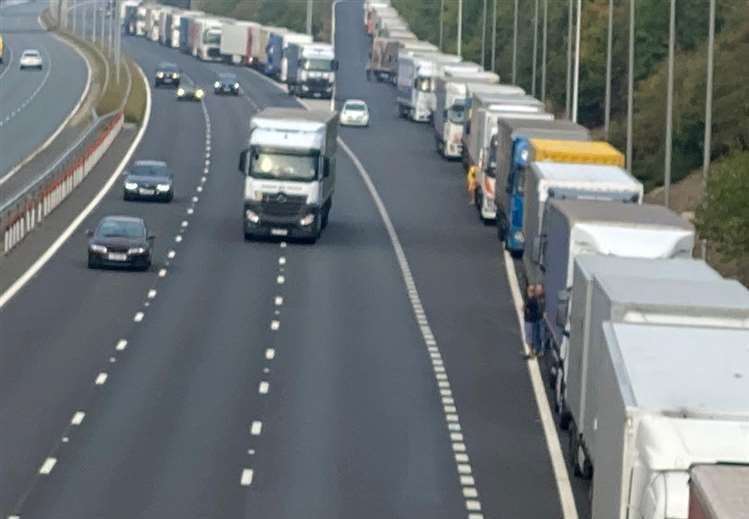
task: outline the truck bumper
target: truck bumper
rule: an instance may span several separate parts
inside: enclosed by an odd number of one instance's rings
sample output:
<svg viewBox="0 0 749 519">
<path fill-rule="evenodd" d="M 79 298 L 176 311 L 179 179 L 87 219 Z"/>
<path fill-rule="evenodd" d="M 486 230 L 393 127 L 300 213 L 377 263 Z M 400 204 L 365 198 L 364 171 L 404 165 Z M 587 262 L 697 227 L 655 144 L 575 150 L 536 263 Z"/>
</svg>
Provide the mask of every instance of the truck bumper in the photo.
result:
<svg viewBox="0 0 749 519">
<path fill-rule="evenodd" d="M 243 216 L 243 224 L 245 237 L 269 237 L 290 238 L 309 239 L 317 237 L 319 233 L 322 213 L 318 206 L 307 206 L 297 214 L 289 216 L 280 216 L 264 214 L 259 206 L 245 205 Z M 307 222 L 303 219 L 311 214 L 315 216 Z"/>
</svg>

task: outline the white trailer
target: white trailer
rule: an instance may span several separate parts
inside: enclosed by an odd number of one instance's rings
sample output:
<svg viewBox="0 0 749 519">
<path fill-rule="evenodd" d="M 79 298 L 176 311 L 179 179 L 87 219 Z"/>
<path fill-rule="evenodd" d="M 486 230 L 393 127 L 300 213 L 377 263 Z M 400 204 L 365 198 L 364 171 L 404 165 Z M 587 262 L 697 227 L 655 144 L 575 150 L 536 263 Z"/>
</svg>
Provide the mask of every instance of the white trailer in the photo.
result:
<svg viewBox="0 0 749 519">
<path fill-rule="evenodd" d="M 581 255 L 600 255 L 610 257 L 655 259 L 691 258 L 695 239 L 694 227 L 677 214 L 662 206 L 646 204 L 623 204 L 586 200 L 553 200 L 546 206 L 539 257 L 533 259 L 541 271 L 546 300 L 546 313 L 544 320 L 547 343 L 547 363 L 555 380 L 555 407 L 562 412 L 560 421 L 565 427 L 569 417 L 564 404 L 564 389 L 566 385 L 568 338 L 571 327 L 566 317 L 570 313 L 569 298 L 573 285 L 575 258 Z M 577 282 L 587 286 L 590 281 L 583 273 Z M 572 310 L 579 317 L 580 307 Z M 701 263 L 697 270 L 704 270 Z M 588 289 L 579 289 L 584 293 Z"/>
<path fill-rule="evenodd" d="M 223 22 L 215 18 L 200 18 L 193 21 L 192 36 L 192 55 L 203 61 L 216 61 L 221 59 L 221 53 L 220 48 Z"/>
<path fill-rule="evenodd" d="M 749 330 L 745 329 L 676 325 L 631 324 L 603 322 L 595 340 L 595 347 L 600 353 L 600 361 L 591 374 L 588 386 L 590 409 L 584 437 L 594 462 L 592 493 L 592 517 L 596 519 L 687 519 L 689 511 L 689 482 L 692 471 L 701 465 L 749 465 L 749 349 Z"/>
<path fill-rule="evenodd" d="M 498 113 L 544 114 L 544 104 L 532 96 L 515 94 L 514 86 L 510 86 L 509 93 L 505 93 L 501 85 L 491 85 L 491 90 L 474 94 L 470 102 L 470 118 L 466 121 L 463 138 L 465 164 L 466 168 L 476 165 L 481 171 L 485 166 L 485 159 L 488 159 L 488 150 L 492 135 L 496 134 L 496 129 Z M 553 119 L 553 115 L 548 114 L 539 118 Z"/>
<path fill-rule="evenodd" d="M 230 62 L 237 65 L 248 65 L 250 61 L 252 41 L 252 27 L 260 27 L 256 22 L 238 21 L 236 23 L 223 26 L 222 31 L 220 49 L 221 55 Z"/>
<path fill-rule="evenodd" d="M 621 167 L 608 165 L 543 162 L 533 162 L 526 173 L 523 210 L 523 231 L 525 238 L 525 243 L 529 243 L 535 249 L 539 248 L 540 233 L 543 228 L 546 201 L 560 198 L 610 201 L 614 203 L 629 203 L 640 204 L 643 196 L 643 185 L 628 172 Z M 537 264 L 531 260 L 537 253 L 533 252 L 522 257 L 528 282 L 536 283 L 541 281 L 541 274 Z"/>
<path fill-rule="evenodd" d="M 486 72 L 465 72 L 461 75 L 439 77 L 435 78 L 434 106 L 432 113 L 432 121 L 435 134 L 435 140 L 437 151 L 445 158 L 460 158 L 462 151 L 462 139 L 465 117 L 468 91 L 471 86 L 483 84 L 496 84 L 499 80 L 499 76 L 495 74 Z"/>
</svg>

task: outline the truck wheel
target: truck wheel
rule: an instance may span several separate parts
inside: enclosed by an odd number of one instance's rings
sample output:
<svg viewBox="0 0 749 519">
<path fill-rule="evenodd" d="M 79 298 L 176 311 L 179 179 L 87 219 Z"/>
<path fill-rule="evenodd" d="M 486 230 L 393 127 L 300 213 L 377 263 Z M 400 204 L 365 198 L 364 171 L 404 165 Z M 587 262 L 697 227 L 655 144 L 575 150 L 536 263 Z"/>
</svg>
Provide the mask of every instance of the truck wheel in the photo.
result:
<svg viewBox="0 0 749 519">
<path fill-rule="evenodd" d="M 328 225 L 329 217 L 329 215 L 332 205 L 331 201 L 327 202 L 323 210 L 322 219 L 322 223 L 321 225 L 324 230 Z"/>
<path fill-rule="evenodd" d="M 572 422 L 569 428 L 568 455 L 568 461 L 572 468 L 574 477 L 575 476 L 580 478 L 581 474 L 577 461 L 578 440 L 577 433 L 576 425 Z"/>
</svg>

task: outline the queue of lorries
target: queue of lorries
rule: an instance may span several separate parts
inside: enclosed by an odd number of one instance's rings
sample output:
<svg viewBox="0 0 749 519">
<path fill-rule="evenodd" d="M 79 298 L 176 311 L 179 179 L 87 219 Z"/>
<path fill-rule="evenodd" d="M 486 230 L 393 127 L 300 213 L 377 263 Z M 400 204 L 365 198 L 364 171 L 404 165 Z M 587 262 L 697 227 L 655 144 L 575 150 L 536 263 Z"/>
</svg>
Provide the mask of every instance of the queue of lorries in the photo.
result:
<svg viewBox="0 0 749 519">
<path fill-rule="evenodd" d="M 624 156 L 608 143 L 593 140 L 589 129 L 546 112 L 546 106 L 517 86 L 500 83 L 500 77 L 418 39 L 387 0 L 369 0 L 364 3 L 363 25 L 371 40 L 367 77 L 395 85 L 397 109 L 402 118 L 432 124 L 437 152 L 447 159 L 461 159 L 466 169 L 476 175 L 475 201 L 480 221 L 496 225 L 498 238 L 515 258 L 521 258 L 526 283 L 543 286 L 546 299 L 543 326 L 548 352 L 544 358 L 559 427 L 568 431 L 570 464 L 575 475 L 592 479 L 590 495 L 593 519 L 733 519 L 749 517 L 749 291 L 737 281 L 727 280 L 701 260 L 692 259 L 696 236 L 691 222 L 664 207 L 643 203 L 643 185 L 624 168 Z"/>
<path fill-rule="evenodd" d="M 238 166 L 244 181 L 242 218 L 245 240 L 260 237 L 285 237 L 316 241 L 328 223 L 335 186 L 335 161 L 339 118 L 336 112 L 269 107 L 252 116 L 249 147 L 241 152 Z M 124 31 L 181 51 L 204 61 L 219 61 L 239 66 L 251 66 L 272 78 L 287 85 L 290 95 L 327 98 L 332 97 L 337 63 L 331 44 L 314 42 L 309 35 L 296 33 L 285 28 L 264 26 L 254 22 L 215 17 L 200 12 L 133 0 L 125 0 L 120 7 Z M 187 96 L 184 83 L 176 65 L 165 63 L 156 71 L 155 84 L 160 85 L 167 79 L 177 89 L 178 99 Z M 221 73 L 214 85 L 214 92 L 239 93 L 239 84 L 233 74 Z M 349 124 L 367 126 L 369 117 L 364 104 L 357 112 L 358 103 L 352 102 L 350 111 L 356 112 Z M 204 90 L 194 85 L 189 97 L 202 102 Z"/>
<path fill-rule="evenodd" d="M 240 65 L 252 66 L 263 73 L 287 85 L 291 95 L 330 98 L 333 94 L 336 71 L 338 67 L 332 45 L 314 41 L 310 35 L 297 33 L 282 27 L 264 26 L 258 23 L 214 16 L 200 11 L 189 10 L 136 0 L 124 0 L 121 5 L 121 16 L 125 33 L 146 38 L 206 61 L 219 61 Z"/>
</svg>

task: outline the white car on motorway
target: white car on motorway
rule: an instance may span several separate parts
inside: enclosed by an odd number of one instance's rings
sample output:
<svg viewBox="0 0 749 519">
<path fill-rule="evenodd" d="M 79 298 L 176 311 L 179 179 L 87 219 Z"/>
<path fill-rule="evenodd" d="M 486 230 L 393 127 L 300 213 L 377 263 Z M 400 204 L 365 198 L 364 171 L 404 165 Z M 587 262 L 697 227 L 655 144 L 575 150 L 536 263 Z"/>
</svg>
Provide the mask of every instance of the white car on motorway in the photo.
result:
<svg viewBox="0 0 749 519">
<path fill-rule="evenodd" d="M 19 63 L 20 69 L 35 68 L 41 70 L 43 67 L 43 61 L 41 53 L 35 49 L 28 49 L 24 50 L 20 58 Z"/>
<path fill-rule="evenodd" d="M 343 126 L 356 126 L 365 127 L 369 126 L 369 121 L 370 117 L 367 105 L 365 101 L 354 99 L 346 100 L 340 112 L 340 124 Z"/>
</svg>

